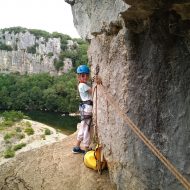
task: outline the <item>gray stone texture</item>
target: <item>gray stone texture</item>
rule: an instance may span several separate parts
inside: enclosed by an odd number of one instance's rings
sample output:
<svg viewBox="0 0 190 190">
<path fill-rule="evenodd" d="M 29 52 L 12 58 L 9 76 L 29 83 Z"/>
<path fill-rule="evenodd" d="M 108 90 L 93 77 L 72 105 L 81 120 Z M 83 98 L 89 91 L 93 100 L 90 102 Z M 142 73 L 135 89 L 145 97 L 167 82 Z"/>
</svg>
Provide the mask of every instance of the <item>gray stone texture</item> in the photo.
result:
<svg viewBox="0 0 190 190">
<path fill-rule="evenodd" d="M 124 0 L 126 1 L 113 0 L 93 1 L 75 0 L 75 4 L 72 7 L 75 25 L 80 35 L 90 41 L 90 47 L 88 52 L 89 58 L 89 62 L 92 67 L 92 75 L 95 71 L 95 66 L 99 63 L 100 69 L 99 75 L 102 77 L 103 84 L 111 95 L 116 99 L 118 104 L 136 125 L 175 166 L 190 182 L 190 73 L 190 20 L 189 12 L 185 10 L 189 7 L 190 1 L 152 1 L 137 1 Z M 101 143 L 104 145 L 104 152 L 108 163 L 111 181 L 116 184 L 118 190 L 182 190 L 185 188 L 181 184 L 151 152 L 144 144 L 130 129 L 125 123 L 122 118 L 118 116 L 117 112 L 102 95 L 98 90 L 98 132 Z"/>
<path fill-rule="evenodd" d="M 98 1 L 90 0 L 86 1 L 80 0 L 76 0 L 74 5 L 72 7 L 73 14 L 74 18 L 74 22 L 75 26 L 80 33 L 81 37 L 85 39 L 89 39 L 93 38 L 92 33 L 95 35 L 96 34 L 101 33 L 105 26 L 105 24 L 116 21 L 118 16 L 118 13 L 127 9 L 129 6 L 126 4 L 121 0 L 117 0 L 115 1 L 111 0 Z"/>
<path fill-rule="evenodd" d="M 44 37 L 37 38 L 27 30 L 25 33 L 17 33 L 6 31 L 3 34 L 0 30 L 0 42 L 7 45 L 12 47 L 13 51 L 0 50 L 0 72 L 6 73 L 10 73 L 10 72 L 14 73 L 18 72 L 21 74 L 29 74 L 40 73 L 44 72 L 49 73 L 52 75 L 60 75 L 66 72 L 72 68 L 72 63 L 71 59 L 65 59 L 63 68 L 61 68 L 59 72 L 55 69 L 54 64 L 54 60 L 59 58 L 61 50 L 61 43 L 60 38 L 48 38 L 47 41 Z M 73 46 L 77 47 L 79 45 L 75 42 L 69 39 L 68 45 L 68 49 L 72 51 Z M 37 52 L 33 54 L 28 52 L 28 48 L 30 48 L 34 46 Z M 50 52 L 51 56 L 49 54 Z"/>
</svg>

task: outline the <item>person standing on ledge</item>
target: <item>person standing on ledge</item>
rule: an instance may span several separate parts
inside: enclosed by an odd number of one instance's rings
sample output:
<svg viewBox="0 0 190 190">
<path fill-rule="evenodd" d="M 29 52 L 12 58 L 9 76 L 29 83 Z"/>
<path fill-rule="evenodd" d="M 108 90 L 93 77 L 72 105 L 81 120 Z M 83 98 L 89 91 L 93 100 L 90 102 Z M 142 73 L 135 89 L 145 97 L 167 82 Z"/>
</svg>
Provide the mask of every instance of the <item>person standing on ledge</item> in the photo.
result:
<svg viewBox="0 0 190 190">
<path fill-rule="evenodd" d="M 91 127 L 92 117 L 92 108 L 93 104 L 92 97 L 92 89 L 87 83 L 89 79 L 90 70 L 88 66 L 84 65 L 80 65 L 77 69 L 76 71 L 77 73 L 77 78 L 79 82 L 78 88 L 80 96 L 82 102 L 80 104 L 79 109 L 81 117 L 81 122 L 79 131 L 78 131 L 76 144 L 73 148 L 72 152 L 75 153 L 80 153 L 84 154 L 89 150 L 89 146 L 91 142 L 90 125 Z M 80 145 L 82 140 L 85 148 L 85 150 L 80 149 Z"/>
</svg>

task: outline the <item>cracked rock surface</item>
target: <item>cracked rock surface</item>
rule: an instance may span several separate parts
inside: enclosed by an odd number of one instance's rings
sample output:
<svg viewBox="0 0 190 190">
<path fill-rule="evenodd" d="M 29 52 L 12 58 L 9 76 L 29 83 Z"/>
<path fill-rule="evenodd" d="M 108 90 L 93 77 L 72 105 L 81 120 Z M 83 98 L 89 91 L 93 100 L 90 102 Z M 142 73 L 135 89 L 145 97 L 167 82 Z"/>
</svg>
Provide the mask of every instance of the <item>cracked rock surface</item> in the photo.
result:
<svg viewBox="0 0 190 190">
<path fill-rule="evenodd" d="M 107 171 L 103 171 L 103 175 L 99 175 L 96 171 L 86 168 L 83 163 L 83 155 L 79 154 L 73 154 L 71 151 L 76 138 L 76 133 L 59 142 L 44 146 L 38 149 L 34 149 L 30 151 L 21 153 L 14 158 L 0 166 L 0 190 L 72 190 L 78 189 L 85 190 L 97 189 L 106 190 L 114 190 L 115 188 L 110 183 Z"/>
</svg>

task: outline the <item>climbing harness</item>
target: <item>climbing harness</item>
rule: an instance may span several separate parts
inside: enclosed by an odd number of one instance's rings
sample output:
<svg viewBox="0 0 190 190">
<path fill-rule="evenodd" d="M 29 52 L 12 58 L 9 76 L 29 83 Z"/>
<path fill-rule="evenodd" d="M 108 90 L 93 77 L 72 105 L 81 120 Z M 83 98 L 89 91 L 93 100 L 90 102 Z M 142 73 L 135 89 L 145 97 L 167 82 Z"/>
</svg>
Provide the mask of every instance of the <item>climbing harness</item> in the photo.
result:
<svg viewBox="0 0 190 190">
<path fill-rule="evenodd" d="M 92 105 L 93 105 L 93 101 L 89 100 L 85 101 L 80 102 L 83 104 Z"/>
<path fill-rule="evenodd" d="M 109 94 L 107 89 L 102 84 L 98 85 L 99 89 L 99 90 L 104 97 L 113 107 L 118 115 L 123 118 L 123 119 L 132 130 L 144 143 L 153 153 L 153 154 L 159 158 L 159 159 L 166 167 L 181 183 L 187 190 L 190 190 L 190 183 L 175 167 L 156 147 L 139 129 L 130 119 L 119 106 L 117 103 L 117 101 Z"/>
<path fill-rule="evenodd" d="M 87 114 L 84 110 L 86 105 L 93 105 L 93 102 L 90 100 L 86 101 L 82 101 L 79 106 L 80 115 L 81 119 L 81 121 L 82 121 L 86 122 L 84 123 L 88 125 L 88 130 L 90 130 L 90 128 L 92 121 L 92 114 Z"/>
</svg>

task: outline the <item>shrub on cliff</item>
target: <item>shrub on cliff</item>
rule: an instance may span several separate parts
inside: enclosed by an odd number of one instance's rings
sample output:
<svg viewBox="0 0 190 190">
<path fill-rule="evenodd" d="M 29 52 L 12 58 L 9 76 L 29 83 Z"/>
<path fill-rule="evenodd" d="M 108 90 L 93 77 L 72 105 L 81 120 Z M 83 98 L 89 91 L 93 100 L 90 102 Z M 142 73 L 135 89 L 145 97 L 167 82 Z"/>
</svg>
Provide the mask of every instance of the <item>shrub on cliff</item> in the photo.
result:
<svg viewBox="0 0 190 190">
<path fill-rule="evenodd" d="M 36 54 L 36 45 L 34 45 L 32 46 L 27 48 L 27 52 L 32 54 Z"/>
<path fill-rule="evenodd" d="M 12 51 L 13 50 L 11 46 L 4 44 L 0 42 L 0 50 Z"/>
<path fill-rule="evenodd" d="M 28 136 L 31 135 L 35 134 L 34 133 L 34 129 L 31 127 L 27 127 L 24 131 Z"/>
<path fill-rule="evenodd" d="M 9 132 L 11 133 L 7 133 L 4 135 L 4 139 L 5 141 L 10 139 L 16 135 L 16 133 L 14 132 Z"/>
<path fill-rule="evenodd" d="M 44 134 L 47 135 L 51 135 L 51 133 L 50 129 L 46 128 Z"/>
<path fill-rule="evenodd" d="M 10 158 L 15 156 L 15 151 L 11 148 L 13 147 L 8 147 L 4 152 L 3 156 L 4 154 L 4 158 Z"/>
<path fill-rule="evenodd" d="M 5 121 L 9 121 L 16 122 L 22 120 L 24 118 L 24 114 L 20 111 L 15 111 L 11 110 L 13 111 L 6 111 L 2 113 L 2 115 L 5 120 Z"/>
<path fill-rule="evenodd" d="M 21 149 L 26 146 L 26 143 L 19 143 L 21 144 L 14 145 L 13 150 L 16 151 L 20 149 Z"/>
<path fill-rule="evenodd" d="M 0 129 L 2 130 L 7 127 L 11 127 L 14 123 L 13 121 L 8 120 L 4 120 L 4 121 L 0 123 Z"/>
</svg>

